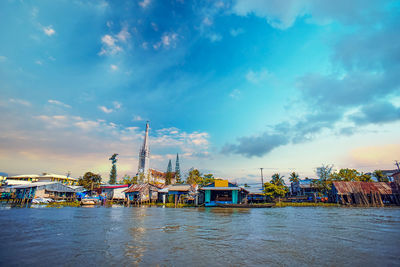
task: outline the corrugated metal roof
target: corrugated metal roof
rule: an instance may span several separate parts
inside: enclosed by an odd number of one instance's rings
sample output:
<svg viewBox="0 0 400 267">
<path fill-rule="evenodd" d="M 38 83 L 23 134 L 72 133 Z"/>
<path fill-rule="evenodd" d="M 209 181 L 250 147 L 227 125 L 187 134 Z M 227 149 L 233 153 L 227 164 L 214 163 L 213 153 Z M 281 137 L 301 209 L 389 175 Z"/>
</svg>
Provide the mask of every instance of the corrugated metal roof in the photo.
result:
<svg viewBox="0 0 400 267">
<path fill-rule="evenodd" d="M 360 193 L 369 194 L 372 192 L 376 192 L 378 193 L 387 195 L 388 194 L 392 194 L 399 193 L 400 191 L 398 185 L 392 182 L 360 182 L 340 181 L 335 181 L 337 182 L 333 182 L 334 187 L 335 187 L 338 194 L 345 194 Z"/>
<path fill-rule="evenodd" d="M 147 187 L 151 187 L 154 191 L 158 191 L 158 188 L 151 184 L 148 183 L 144 184 L 134 184 L 132 185 L 127 189 L 122 192 L 128 193 L 133 192 L 139 192 L 147 188 Z"/>
<path fill-rule="evenodd" d="M 169 188 L 168 186 L 169 191 L 190 191 L 192 189 L 191 185 L 169 185 Z"/>
<path fill-rule="evenodd" d="M 243 188 L 238 187 L 203 187 L 199 189 L 202 190 L 239 190 Z"/>
<path fill-rule="evenodd" d="M 129 185 L 125 184 L 120 185 L 122 184 L 117 185 L 115 184 L 113 185 L 107 184 L 99 186 L 104 189 L 111 189 L 122 188 L 126 188 L 124 187 L 128 188 L 128 186 Z"/>
<path fill-rule="evenodd" d="M 40 189 L 43 187 L 48 191 L 57 192 L 75 192 L 74 190 L 67 186 L 58 182 L 37 182 L 29 184 L 16 186 L 12 187 L 15 189 L 21 189 L 37 187 Z"/>
</svg>

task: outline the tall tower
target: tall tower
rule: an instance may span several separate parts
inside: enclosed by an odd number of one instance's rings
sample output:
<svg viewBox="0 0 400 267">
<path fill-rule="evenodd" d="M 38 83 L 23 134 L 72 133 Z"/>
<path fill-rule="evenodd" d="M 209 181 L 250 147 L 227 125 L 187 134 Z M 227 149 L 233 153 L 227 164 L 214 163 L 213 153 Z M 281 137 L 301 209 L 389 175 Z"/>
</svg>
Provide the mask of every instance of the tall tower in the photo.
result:
<svg viewBox="0 0 400 267">
<path fill-rule="evenodd" d="M 175 177 L 177 182 L 178 182 L 182 181 L 180 179 L 181 174 L 180 173 L 180 166 L 178 152 L 176 158 L 175 173 Z"/>
<path fill-rule="evenodd" d="M 143 174 L 143 175 L 147 175 L 149 170 L 149 150 L 148 143 L 149 135 L 148 137 L 149 131 L 149 123 L 147 120 L 146 125 L 146 127 L 144 141 L 142 146 L 139 152 L 139 160 L 138 171 L 138 175 Z"/>
</svg>

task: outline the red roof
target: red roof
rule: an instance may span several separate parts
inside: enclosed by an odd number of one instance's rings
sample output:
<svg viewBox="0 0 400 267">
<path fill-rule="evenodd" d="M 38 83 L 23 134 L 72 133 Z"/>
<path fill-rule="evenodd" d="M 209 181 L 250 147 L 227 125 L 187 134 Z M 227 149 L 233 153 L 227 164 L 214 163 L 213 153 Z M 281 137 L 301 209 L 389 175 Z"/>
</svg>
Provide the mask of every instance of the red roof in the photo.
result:
<svg viewBox="0 0 400 267">
<path fill-rule="evenodd" d="M 390 182 L 360 182 L 340 181 L 334 181 L 333 184 L 338 194 L 346 194 L 359 193 L 370 194 L 374 192 L 386 195 L 394 194 L 400 192 L 400 188 L 396 183 Z"/>
<path fill-rule="evenodd" d="M 101 185 L 100 187 L 103 189 L 109 189 L 124 188 L 129 186 L 126 184 L 122 184 L 124 185 Z"/>
<path fill-rule="evenodd" d="M 149 186 L 154 188 L 154 190 L 155 190 L 159 189 L 154 185 L 147 183 L 143 184 L 135 184 L 131 185 L 128 189 L 124 190 L 125 193 L 135 192 L 139 192 L 145 189 Z"/>
</svg>

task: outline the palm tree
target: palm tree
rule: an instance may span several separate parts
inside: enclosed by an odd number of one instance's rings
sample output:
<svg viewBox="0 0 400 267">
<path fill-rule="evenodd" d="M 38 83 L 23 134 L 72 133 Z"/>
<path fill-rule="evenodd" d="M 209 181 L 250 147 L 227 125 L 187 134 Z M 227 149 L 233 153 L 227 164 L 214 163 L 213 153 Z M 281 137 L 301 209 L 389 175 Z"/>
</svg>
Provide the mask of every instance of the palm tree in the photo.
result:
<svg viewBox="0 0 400 267">
<path fill-rule="evenodd" d="M 290 175 L 289 179 L 291 183 L 294 183 L 299 181 L 299 177 L 298 173 L 294 172 L 293 171 Z"/>
<path fill-rule="evenodd" d="M 284 182 L 283 177 L 285 176 L 282 176 L 278 173 L 274 173 L 276 174 L 273 174 L 271 178 L 273 179 L 269 182 L 275 185 L 282 186 L 284 186 Z"/>
<path fill-rule="evenodd" d="M 380 182 L 388 182 L 389 180 L 383 173 L 381 170 L 375 170 L 373 173 L 373 174 L 379 183 Z"/>
</svg>

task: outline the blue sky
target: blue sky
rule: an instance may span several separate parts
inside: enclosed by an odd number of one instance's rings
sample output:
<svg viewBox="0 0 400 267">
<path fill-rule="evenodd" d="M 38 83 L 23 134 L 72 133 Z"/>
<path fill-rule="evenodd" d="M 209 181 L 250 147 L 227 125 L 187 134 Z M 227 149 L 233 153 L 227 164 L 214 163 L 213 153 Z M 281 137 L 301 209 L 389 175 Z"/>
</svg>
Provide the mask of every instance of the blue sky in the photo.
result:
<svg viewBox="0 0 400 267">
<path fill-rule="evenodd" d="M 109 155 L 120 153 L 119 175 L 136 173 L 137 157 L 146 119 L 151 123 L 151 167 L 163 170 L 178 151 L 181 155 L 181 167 L 186 170 L 192 167 L 240 182 L 258 181 L 258 167 L 265 167 L 267 177 L 277 171 L 286 176 L 289 171 L 298 171 L 302 177 L 315 175 L 315 168 L 323 164 L 334 164 L 336 168 L 349 167 L 364 171 L 393 168 L 393 160 L 399 160 L 400 138 L 400 74 L 399 1 L 315 1 L 311 0 L 287 1 L 236 0 L 232 1 L 145 0 L 136 1 L 8 1 L 0 2 L 0 106 L 2 130 L 0 134 L 0 170 L 14 174 L 48 172 L 65 173 L 70 170 L 73 176 L 80 176 L 86 171 L 101 172 L 105 178 L 110 169 Z"/>
</svg>

